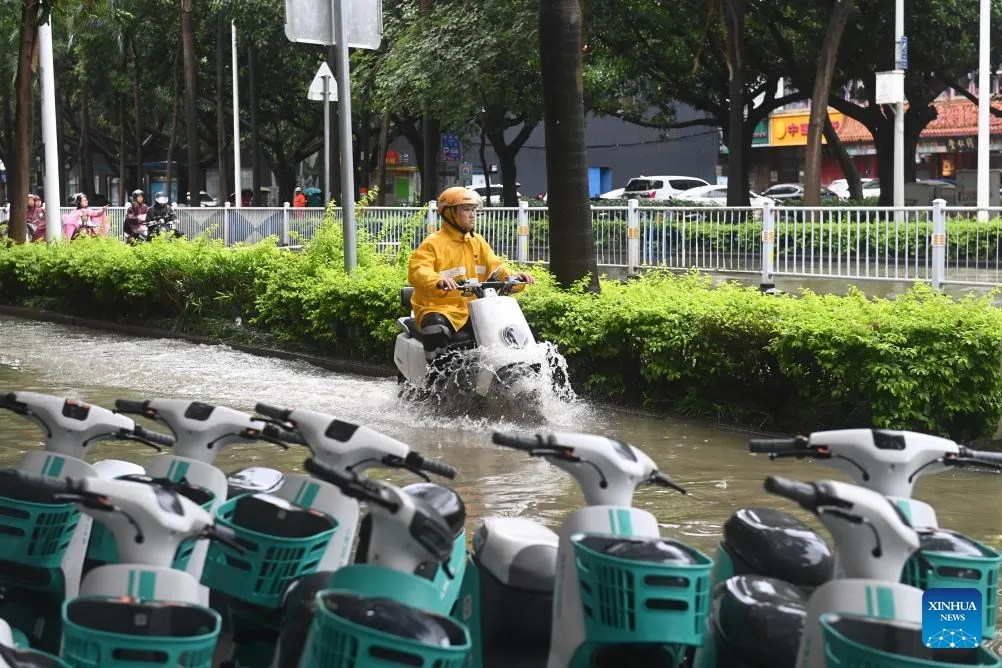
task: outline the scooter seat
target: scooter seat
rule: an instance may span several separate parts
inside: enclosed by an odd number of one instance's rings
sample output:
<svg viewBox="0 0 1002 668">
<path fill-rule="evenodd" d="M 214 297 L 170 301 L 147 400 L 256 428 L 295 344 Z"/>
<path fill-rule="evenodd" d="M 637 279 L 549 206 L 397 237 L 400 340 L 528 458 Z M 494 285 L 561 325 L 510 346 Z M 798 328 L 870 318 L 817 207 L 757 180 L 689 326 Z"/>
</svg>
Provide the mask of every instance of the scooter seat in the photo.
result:
<svg viewBox="0 0 1002 668">
<path fill-rule="evenodd" d="M 759 575 L 778 578 L 798 586 L 812 588 L 827 582 L 832 576 L 834 558 L 828 545 L 820 535 L 794 516 L 782 511 L 762 508 L 743 508 L 738 510 L 728 519 L 723 528 L 723 541 L 734 561 L 734 575 Z"/>
<path fill-rule="evenodd" d="M 476 533 L 473 540 L 473 557 L 482 569 L 504 586 L 525 591 L 552 593 L 554 586 L 559 538 L 553 531 L 538 523 L 524 518 L 496 518 L 487 518 Z"/>
<path fill-rule="evenodd" d="M 414 318 L 412 317 L 400 317 L 397 321 L 401 331 L 417 341 L 421 341 L 421 334 Z"/>
<path fill-rule="evenodd" d="M 807 614 L 807 596 L 800 588 L 778 579 L 759 576 L 735 576 L 719 584 L 713 592 L 710 630 L 717 653 L 717 666 L 751 666 L 757 668 L 769 668 L 795 665 L 800 640 Z"/>
</svg>

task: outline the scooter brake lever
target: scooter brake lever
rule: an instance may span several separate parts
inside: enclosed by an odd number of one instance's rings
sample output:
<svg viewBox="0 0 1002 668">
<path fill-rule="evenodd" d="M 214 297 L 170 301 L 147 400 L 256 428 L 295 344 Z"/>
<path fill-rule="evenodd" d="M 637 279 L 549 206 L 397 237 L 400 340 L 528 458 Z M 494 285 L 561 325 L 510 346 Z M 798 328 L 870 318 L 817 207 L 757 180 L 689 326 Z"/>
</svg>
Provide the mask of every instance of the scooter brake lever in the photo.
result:
<svg viewBox="0 0 1002 668">
<path fill-rule="evenodd" d="M 986 468 L 991 469 L 997 472 L 1002 472 L 1002 464 L 994 462 L 978 459 L 970 459 L 944 458 L 943 464 L 957 468 L 971 467 L 978 468 Z"/>
</svg>

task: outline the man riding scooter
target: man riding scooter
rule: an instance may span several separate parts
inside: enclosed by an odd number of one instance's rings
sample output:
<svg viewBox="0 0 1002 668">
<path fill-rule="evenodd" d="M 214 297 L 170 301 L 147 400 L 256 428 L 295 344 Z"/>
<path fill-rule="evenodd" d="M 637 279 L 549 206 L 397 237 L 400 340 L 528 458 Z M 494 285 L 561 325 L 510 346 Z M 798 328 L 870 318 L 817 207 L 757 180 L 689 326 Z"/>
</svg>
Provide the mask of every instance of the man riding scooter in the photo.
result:
<svg viewBox="0 0 1002 668">
<path fill-rule="evenodd" d="M 498 280 L 506 280 L 510 274 L 484 237 L 474 231 L 476 214 L 482 205 L 481 196 L 466 187 L 452 187 L 445 190 L 437 200 L 438 213 L 443 222 L 440 229 L 427 237 L 410 257 L 408 279 L 414 290 L 411 300 L 415 320 L 420 330 L 426 358 L 430 363 L 440 356 L 450 344 L 473 339 L 472 327 L 469 321 L 468 302 L 475 297 L 464 297 L 459 290 L 459 282 L 469 279 L 485 280 L 496 270 Z M 536 282 L 531 275 L 525 272 L 516 275 L 527 284 Z"/>
</svg>

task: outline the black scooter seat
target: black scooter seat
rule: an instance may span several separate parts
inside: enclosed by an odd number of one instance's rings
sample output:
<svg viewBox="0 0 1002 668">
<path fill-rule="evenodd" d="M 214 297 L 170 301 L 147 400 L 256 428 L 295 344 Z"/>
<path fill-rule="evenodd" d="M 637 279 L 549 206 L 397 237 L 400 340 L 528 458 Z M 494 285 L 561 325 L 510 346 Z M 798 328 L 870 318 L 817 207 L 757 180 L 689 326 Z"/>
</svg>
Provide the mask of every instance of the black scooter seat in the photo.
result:
<svg viewBox="0 0 1002 668">
<path fill-rule="evenodd" d="M 794 516 L 781 511 L 763 508 L 743 508 L 738 510 L 728 519 L 723 528 L 724 544 L 734 561 L 735 575 L 755 574 L 780 579 L 802 587 L 814 588 L 830 580 L 833 571 L 834 557 L 827 543 L 820 535 Z"/>
<path fill-rule="evenodd" d="M 800 588 L 778 579 L 758 576 L 735 576 L 718 585 L 713 593 L 711 613 L 711 632 L 717 643 L 718 665 L 732 665 L 718 660 L 726 656 L 736 656 L 745 665 L 765 668 L 794 666 L 807 612 L 807 596 Z"/>
</svg>

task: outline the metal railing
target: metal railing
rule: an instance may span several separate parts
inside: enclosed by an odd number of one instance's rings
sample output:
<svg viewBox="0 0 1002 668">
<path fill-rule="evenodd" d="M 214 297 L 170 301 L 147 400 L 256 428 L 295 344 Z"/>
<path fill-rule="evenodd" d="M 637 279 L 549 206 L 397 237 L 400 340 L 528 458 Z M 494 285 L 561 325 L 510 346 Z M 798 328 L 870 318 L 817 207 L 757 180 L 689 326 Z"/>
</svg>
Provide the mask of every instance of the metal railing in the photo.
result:
<svg viewBox="0 0 1002 668">
<path fill-rule="evenodd" d="M 771 284 L 776 276 L 927 282 L 938 288 L 947 283 L 984 286 L 1002 285 L 1002 207 L 979 211 L 973 207 L 948 207 L 942 199 L 927 207 L 816 207 L 778 206 L 770 202 L 760 207 L 641 207 L 636 199 L 623 206 L 592 207 L 592 221 L 596 259 L 599 265 L 621 267 L 632 273 L 650 267 L 761 275 L 762 284 Z M 188 237 L 203 235 L 231 244 L 256 242 L 274 235 L 281 246 L 299 246 L 313 240 L 326 215 L 323 208 L 295 208 L 288 206 L 259 208 L 178 208 L 179 228 Z M 498 254 L 522 263 L 547 263 L 550 256 L 549 210 L 523 202 L 517 207 L 487 207 L 477 218 L 477 228 Z M 408 239 L 413 249 L 440 225 L 434 201 L 423 207 L 364 207 L 356 218 L 360 235 L 382 250 L 395 250 Z M 109 236 L 122 237 L 125 208 L 108 208 Z M 340 210 L 331 210 L 335 223 L 341 220 Z"/>
</svg>

